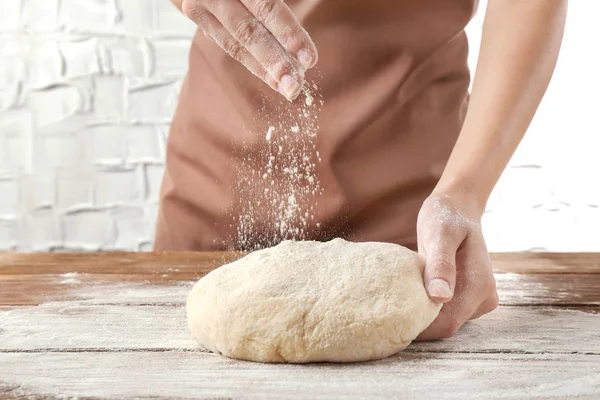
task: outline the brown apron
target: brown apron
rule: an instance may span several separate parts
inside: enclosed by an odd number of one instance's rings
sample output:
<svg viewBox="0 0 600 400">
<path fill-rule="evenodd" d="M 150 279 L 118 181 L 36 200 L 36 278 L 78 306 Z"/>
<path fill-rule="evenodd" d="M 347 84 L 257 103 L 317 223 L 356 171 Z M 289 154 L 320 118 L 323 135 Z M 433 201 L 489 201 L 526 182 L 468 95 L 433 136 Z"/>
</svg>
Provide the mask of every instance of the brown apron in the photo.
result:
<svg viewBox="0 0 600 400">
<path fill-rule="evenodd" d="M 292 104 L 273 91 L 198 31 L 191 47 L 190 63 L 170 132 L 155 241 L 155 250 L 189 250 L 254 249 L 273 245 L 284 239 L 324 240 L 340 237 L 355 241 L 385 241 L 416 248 L 416 221 L 418 210 L 439 179 L 461 128 L 467 105 L 470 74 L 467 64 L 468 44 L 464 29 L 478 7 L 475 0 L 288 0 L 288 4 L 313 39 L 319 52 L 319 61 L 315 69 L 308 71 L 307 80 L 314 97 L 312 105 L 303 94 Z M 311 173 L 319 184 L 312 183 Z"/>
</svg>

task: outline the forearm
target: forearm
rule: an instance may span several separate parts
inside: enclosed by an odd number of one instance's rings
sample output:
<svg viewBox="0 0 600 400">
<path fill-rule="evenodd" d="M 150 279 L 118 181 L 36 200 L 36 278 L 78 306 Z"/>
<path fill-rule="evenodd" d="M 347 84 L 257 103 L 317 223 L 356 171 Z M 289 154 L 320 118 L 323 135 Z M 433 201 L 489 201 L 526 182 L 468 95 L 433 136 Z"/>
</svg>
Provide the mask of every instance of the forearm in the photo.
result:
<svg viewBox="0 0 600 400">
<path fill-rule="evenodd" d="M 568 0 L 490 0 L 486 12 L 479 58 L 474 78 L 470 104 L 461 132 L 437 189 L 450 187 L 467 188 L 472 191 L 482 212 L 490 194 L 525 133 L 546 90 L 555 67 L 563 34 Z"/>
</svg>

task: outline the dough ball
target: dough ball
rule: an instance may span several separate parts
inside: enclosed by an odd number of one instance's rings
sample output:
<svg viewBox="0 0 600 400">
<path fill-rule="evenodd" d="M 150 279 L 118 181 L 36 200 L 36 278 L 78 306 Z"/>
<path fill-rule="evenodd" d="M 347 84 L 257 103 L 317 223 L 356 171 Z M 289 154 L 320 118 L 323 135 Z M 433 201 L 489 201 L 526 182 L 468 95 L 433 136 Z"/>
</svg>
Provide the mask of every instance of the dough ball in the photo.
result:
<svg viewBox="0 0 600 400">
<path fill-rule="evenodd" d="M 374 242 L 356 243 L 335 239 L 328 242 L 300 241 L 285 241 L 274 247 L 257 251 L 212 271 L 196 283 L 188 297 L 187 308 L 188 325 L 194 338 L 209 350 L 233 358 L 262 362 L 284 362 L 297 363 L 320 362 L 357 362 L 384 358 L 402 350 L 435 319 L 441 307 L 430 300 L 426 292 L 423 281 L 424 262 L 415 252 L 395 244 Z"/>
</svg>

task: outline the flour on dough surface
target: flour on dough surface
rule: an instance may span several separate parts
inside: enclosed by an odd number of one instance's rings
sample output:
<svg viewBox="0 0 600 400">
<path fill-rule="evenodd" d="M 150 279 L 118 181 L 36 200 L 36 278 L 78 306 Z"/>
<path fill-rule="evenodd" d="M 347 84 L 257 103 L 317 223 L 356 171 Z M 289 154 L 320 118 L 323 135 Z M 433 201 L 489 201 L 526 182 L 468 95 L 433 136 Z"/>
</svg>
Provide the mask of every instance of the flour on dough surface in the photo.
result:
<svg viewBox="0 0 600 400">
<path fill-rule="evenodd" d="M 251 253 L 245 257 L 214 270 L 198 281 L 189 295 L 187 306 L 188 324 L 194 338 L 202 345 L 212 351 L 234 358 L 263 362 L 285 362 L 300 363 L 329 361 L 338 362 L 357 362 L 384 358 L 402 350 L 435 319 L 441 307 L 430 300 L 426 293 L 422 278 L 424 262 L 415 252 L 399 245 L 387 243 L 352 243 L 339 238 L 327 242 L 305 241 L 285 241 L 276 246 Z"/>
</svg>

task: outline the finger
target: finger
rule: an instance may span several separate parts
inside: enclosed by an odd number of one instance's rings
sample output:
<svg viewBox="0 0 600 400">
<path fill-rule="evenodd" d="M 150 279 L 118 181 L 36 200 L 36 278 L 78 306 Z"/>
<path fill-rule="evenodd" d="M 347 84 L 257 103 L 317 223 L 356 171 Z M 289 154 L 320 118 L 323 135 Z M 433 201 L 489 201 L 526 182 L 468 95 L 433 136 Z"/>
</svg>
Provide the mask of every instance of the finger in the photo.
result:
<svg viewBox="0 0 600 400">
<path fill-rule="evenodd" d="M 277 91 L 277 83 L 272 77 L 252 55 L 236 40 L 230 34 L 212 14 L 207 11 L 206 15 L 202 15 L 202 28 L 206 36 L 210 38 L 232 57 L 244 65 L 253 74 L 267 83 L 272 88 Z"/>
<path fill-rule="evenodd" d="M 291 56 L 296 58 L 302 67 L 307 70 L 316 64 L 318 57 L 317 49 L 309 35 L 303 28 L 289 7 L 281 0 L 241 0 L 246 7 L 271 33 Z"/>
<path fill-rule="evenodd" d="M 469 252 L 459 252 L 457 255 L 457 261 L 460 265 L 464 265 L 464 280 L 482 300 L 470 319 L 475 319 L 494 310 L 498 305 L 499 302 L 495 279 L 486 245 L 481 235 L 470 235 L 465 241 L 465 249 L 468 248 Z"/>
<path fill-rule="evenodd" d="M 458 249 L 464 238 L 463 233 L 454 231 L 451 227 L 444 225 L 432 227 L 425 235 L 422 245 L 426 258 L 426 263 L 424 275 L 425 286 L 431 299 L 437 303 L 448 303 L 452 298 L 454 293 L 456 280 L 456 254 Z"/>
<path fill-rule="evenodd" d="M 427 340 L 452 337 L 469 319 L 491 311 L 497 306 L 498 300 L 496 289 L 496 283 L 492 272 L 488 254 L 484 241 L 477 236 L 470 235 L 463 241 L 462 245 L 456 253 L 456 260 L 458 267 L 458 272 L 455 290 L 456 294 L 449 303 L 444 304 L 437 319 L 419 336 L 420 340 Z"/>
<path fill-rule="evenodd" d="M 471 317 L 470 319 L 476 319 L 482 316 L 491 312 L 497 308 L 499 304 L 498 294 L 494 289 L 493 295 L 487 298 L 478 308 Z"/>
<path fill-rule="evenodd" d="M 450 338 L 455 335 L 462 326 L 469 320 L 475 309 L 465 297 L 460 299 L 454 299 L 450 302 L 444 305 L 437 318 L 433 321 L 431 325 L 418 335 L 417 341 L 423 341 Z"/>
<path fill-rule="evenodd" d="M 423 341 L 445 339 L 452 337 L 469 318 L 467 315 L 472 314 L 473 309 L 464 301 L 456 298 L 445 304 L 444 304 L 437 318 L 425 329 L 417 337 L 416 341 Z"/>
<path fill-rule="evenodd" d="M 213 14 L 237 41 L 253 56 L 278 84 L 278 91 L 290 100 L 296 99 L 304 83 L 304 72 L 297 62 L 291 58 L 282 46 L 261 22 L 257 20 L 239 0 L 219 0 L 211 10 Z"/>
</svg>

